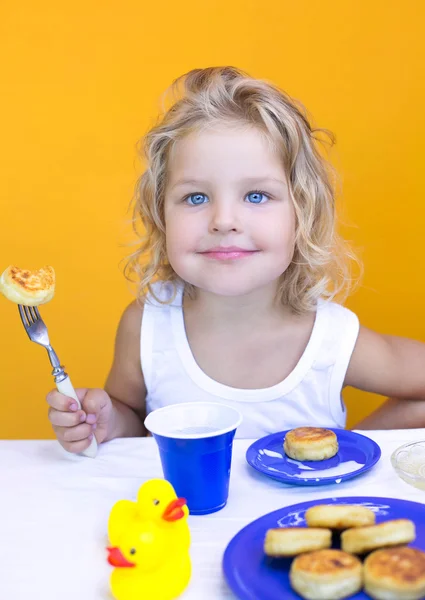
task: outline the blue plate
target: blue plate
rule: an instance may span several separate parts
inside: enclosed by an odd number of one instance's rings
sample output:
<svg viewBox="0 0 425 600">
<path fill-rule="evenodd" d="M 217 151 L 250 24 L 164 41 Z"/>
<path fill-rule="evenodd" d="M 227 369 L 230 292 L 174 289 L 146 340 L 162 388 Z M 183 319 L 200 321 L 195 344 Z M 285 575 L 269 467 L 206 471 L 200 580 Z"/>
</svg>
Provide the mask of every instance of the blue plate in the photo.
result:
<svg viewBox="0 0 425 600">
<path fill-rule="evenodd" d="M 246 453 L 246 460 L 256 470 L 272 478 L 288 484 L 297 485 L 317 485 L 334 484 L 357 476 L 367 471 L 377 463 L 381 455 L 381 450 L 376 442 L 365 436 L 348 430 L 328 428 L 337 435 L 339 448 L 338 453 L 332 458 L 321 461 L 308 461 L 302 462 L 291 459 L 284 453 L 283 446 L 284 438 L 288 430 L 266 436 L 254 442 L 248 449 Z"/>
<path fill-rule="evenodd" d="M 294 526 L 306 526 L 304 516 L 306 510 L 312 506 L 320 504 L 362 504 L 375 512 L 377 523 L 391 519 L 408 518 L 415 522 L 416 530 L 416 540 L 409 545 L 421 550 L 425 551 L 425 505 L 414 502 L 387 498 L 358 496 L 353 497 L 329 498 L 300 503 L 274 511 L 252 522 L 235 535 L 226 548 L 223 559 L 223 571 L 228 584 L 235 595 L 242 600 L 300 600 L 300 596 L 292 590 L 289 580 L 289 569 L 293 559 L 273 559 L 265 556 L 263 547 L 266 531 L 270 528 Z M 371 598 L 362 591 L 353 596 L 349 600 L 364 600 Z M 340 547 L 337 543 L 333 547 Z"/>
</svg>

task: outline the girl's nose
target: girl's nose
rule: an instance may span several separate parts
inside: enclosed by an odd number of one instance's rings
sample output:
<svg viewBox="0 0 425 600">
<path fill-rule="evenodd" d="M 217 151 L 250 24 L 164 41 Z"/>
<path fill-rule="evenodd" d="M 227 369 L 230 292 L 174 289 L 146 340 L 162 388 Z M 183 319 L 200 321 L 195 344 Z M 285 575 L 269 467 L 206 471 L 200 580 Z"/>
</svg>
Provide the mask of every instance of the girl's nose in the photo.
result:
<svg viewBox="0 0 425 600">
<path fill-rule="evenodd" d="M 242 230 L 242 225 L 240 219 L 240 211 L 238 211 L 236 206 L 233 205 L 229 199 L 222 202 L 216 202 L 212 208 L 210 224 L 210 231 L 217 233 L 225 233 L 231 231 L 237 232 Z"/>
</svg>

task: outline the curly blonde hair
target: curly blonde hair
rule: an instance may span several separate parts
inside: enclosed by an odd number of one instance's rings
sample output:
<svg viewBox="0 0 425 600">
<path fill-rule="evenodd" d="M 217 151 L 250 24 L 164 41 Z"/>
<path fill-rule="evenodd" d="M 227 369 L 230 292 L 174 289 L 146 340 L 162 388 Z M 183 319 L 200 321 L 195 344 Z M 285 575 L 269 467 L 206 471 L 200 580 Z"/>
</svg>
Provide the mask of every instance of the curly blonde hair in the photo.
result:
<svg viewBox="0 0 425 600">
<path fill-rule="evenodd" d="M 173 101 L 160 120 L 145 136 L 142 150 L 147 166 L 137 183 L 133 211 L 133 226 L 141 242 L 137 250 L 128 259 L 124 273 L 129 280 L 135 274 L 139 283 L 138 298 L 144 299 L 148 291 L 154 294 L 150 284 L 156 280 L 184 283 L 186 292 L 190 294 L 193 290 L 191 285 L 181 281 L 167 260 L 164 214 L 164 199 L 167 180 L 167 165 L 170 152 L 177 141 L 191 132 L 207 126 L 226 123 L 252 124 L 265 134 L 281 155 L 296 216 L 296 234 L 293 260 L 281 277 L 278 292 L 280 300 L 298 313 L 314 309 L 319 297 L 330 299 L 346 297 L 352 284 L 348 262 L 356 257 L 336 232 L 335 194 L 331 167 L 320 152 L 319 145 L 326 138 L 333 144 L 335 139 L 328 131 L 310 126 L 304 107 L 274 85 L 252 77 L 237 68 L 227 66 L 193 70 L 174 81 L 170 89 Z M 137 225 L 141 221 L 145 231 L 139 232 Z"/>
</svg>

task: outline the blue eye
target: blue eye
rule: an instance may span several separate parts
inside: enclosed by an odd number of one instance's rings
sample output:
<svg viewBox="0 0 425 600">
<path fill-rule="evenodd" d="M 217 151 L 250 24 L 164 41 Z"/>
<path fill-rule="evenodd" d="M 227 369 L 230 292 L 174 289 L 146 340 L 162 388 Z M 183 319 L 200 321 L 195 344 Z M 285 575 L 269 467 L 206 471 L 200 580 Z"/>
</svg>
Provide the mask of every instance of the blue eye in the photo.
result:
<svg viewBox="0 0 425 600">
<path fill-rule="evenodd" d="M 208 199 L 206 195 L 201 193 L 196 193 L 198 194 L 192 194 L 185 199 L 188 204 L 194 206 L 200 205 L 205 203 Z"/>
<path fill-rule="evenodd" d="M 261 204 L 269 200 L 269 197 L 264 193 L 259 191 L 255 191 L 248 194 L 247 193 L 246 199 L 247 199 L 249 203 L 257 204 Z"/>
</svg>

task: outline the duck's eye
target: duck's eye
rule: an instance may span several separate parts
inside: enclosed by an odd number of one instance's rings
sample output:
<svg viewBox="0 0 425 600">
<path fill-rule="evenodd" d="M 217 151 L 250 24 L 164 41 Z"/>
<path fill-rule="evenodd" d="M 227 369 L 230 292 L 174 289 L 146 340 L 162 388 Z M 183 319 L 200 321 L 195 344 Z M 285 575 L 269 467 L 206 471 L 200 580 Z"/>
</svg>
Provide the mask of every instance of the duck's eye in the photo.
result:
<svg viewBox="0 0 425 600">
<path fill-rule="evenodd" d="M 157 499 L 154 499 L 153 502 L 154 505 L 159 505 L 160 503 L 161 502 Z"/>
<path fill-rule="evenodd" d="M 135 548 L 131 548 L 130 550 L 130 554 L 133 555 L 136 553 L 136 549 Z"/>
</svg>

